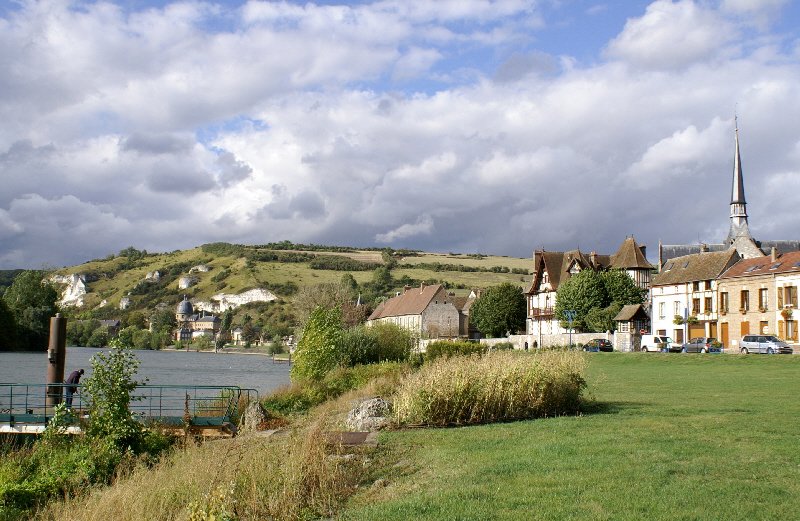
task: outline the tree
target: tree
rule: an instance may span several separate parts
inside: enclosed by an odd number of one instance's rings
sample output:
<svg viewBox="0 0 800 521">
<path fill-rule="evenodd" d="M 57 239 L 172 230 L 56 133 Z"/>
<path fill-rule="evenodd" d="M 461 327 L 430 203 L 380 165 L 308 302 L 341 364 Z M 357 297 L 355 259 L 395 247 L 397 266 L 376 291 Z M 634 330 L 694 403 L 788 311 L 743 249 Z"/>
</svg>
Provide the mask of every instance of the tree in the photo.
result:
<svg viewBox="0 0 800 521">
<path fill-rule="evenodd" d="M 113 347 L 108 354 L 98 353 L 91 358 L 92 374 L 83 385 L 83 392 L 88 395 L 90 404 L 89 415 L 90 420 L 87 432 L 90 436 L 109 440 L 116 446 L 122 448 L 130 446 L 136 447 L 142 436 L 142 426 L 135 419 L 129 407 L 131 400 L 131 393 L 140 383 L 135 378 L 140 362 L 128 349 Z"/>
<path fill-rule="evenodd" d="M 290 374 L 293 379 L 321 380 L 327 372 L 336 367 L 340 361 L 339 348 L 342 331 L 341 312 L 338 308 L 328 309 L 320 307 L 312 312 L 303 330 L 302 336 L 297 346 Z"/>
<path fill-rule="evenodd" d="M 507 332 L 513 333 L 524 328 L 526 316 L 525 300 L 520 288 L 510 283 L 504 283 L 498 286 L 490 287 L 481 294 L 472 305 L 470 309 L 470 322 L 483 333 L 491 337 L 497 337 L 504 336 Z"/>
<path fill-rule="evenodd" d="M 565 312 L 569 310 L 575 311 L 575 318 L 573 322 L 573 328 L 584 331 L 588 329 L 585 320 L 586 316 L 592 308 L 605 308 L 610 304 L 603 280 L 599 273 L 591 269 L 585 269 L 560 284 L 557 291 L 557 298 L 555 308 L 555 315 L 561 321 L 562 327 L 567 327 L 567 317 Z"/>
<path fill-rule="evenodd" d="M 616 302 L 622 306 L 632 304 L 640 304 L 644 302 L 646 298 L 647 291 L 639 287 L 625 271 L 617 269 L 613 269 L 602 273 L 601 276 L 610 302 Z"/>
<path fill-rule="evenodd" d="M 561 283 L 558 288 L 555 312 L 563 327 L 569 327 L 565 311 L 575 310 L 575 318 L 572 325 L 574 329 L 582 331 L 601 332 L 615 330 L 613 319 L 622 307 L 629 304 L 640 304 L 644 301 L 646 291 L 639 288 L 623 270 L 614 270 L 599 272 L 589 269 L 585 269 L 576 275 Z"/>
<path fill-rule="evenodd" d="M 294 309 L 299 329 L 303 329 L 311 314 L 318 308 L 329 310 L 336 308 L 340 310 L 351 304 L 354 297 L 348 285 L 339 282 L 337 283 L 326 283 L 310 286 L 301 287 L 292 299 Z"/>
<path fill-rule="evenodd" d="M 4 300 L 0 298 L 0 351 L 7 351 L 15 348 L 17 344 L 16 322 L 12 313 L 9 309 Z"/>
<path fill-rule="evenodd" d="M 176 328 L 177 324 L 175 314 L 171 311 L 166 309 L 164 310 L 157 311 L 152 315 L 150 320 L 151 328 L 150 328 L 153 333 L 171 333 Z"/>
<path fill-rule="evenodd" d="M 17 346 L 22 349 L 30 350 L 45 349 L 48 343 L 50 318 L 58 312 L 57 302 L 58 294 L 54 286 L 48 281 L 44 280 L 44 272 L 38 271 L 24 271 L 15 278 L 11 286 L 5 291 L 3 298 L 9 310 L 13 316 L 17 327 Z"/>
</svg>

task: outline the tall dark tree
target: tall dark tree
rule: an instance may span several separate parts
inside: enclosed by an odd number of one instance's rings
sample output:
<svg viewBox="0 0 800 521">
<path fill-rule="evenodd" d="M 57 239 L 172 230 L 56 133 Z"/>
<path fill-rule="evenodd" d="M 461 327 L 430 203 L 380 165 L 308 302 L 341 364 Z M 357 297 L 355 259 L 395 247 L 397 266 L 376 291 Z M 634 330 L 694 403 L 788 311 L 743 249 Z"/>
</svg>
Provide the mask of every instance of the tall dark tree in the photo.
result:
<svg viewBox="0 0 800 521">
<path fill-rule="evenodd" d="M 613 318 L 625 304 L 641 304 L 644 300 L 646 292 L 637 286 L 623 270 L 614 270 L 599 272 L 590 269 L 586 269 L 563 282 L 558 287 L 555 313 L 564 328 L 568 326 L 566 311 L 571 310 L 575 311 L 575 317 L 572 326 L 575 330 L 598 332 L 613 330 L 615 326 Z"/>
<path fill-rule="evenodd" d="M 525 300 L 520 288 L 510 283 L 503 284 L 489 288 L 483 292 L 470 308 L 470 322 L 480 331 L 484 334 L 491 337 L 498 337 L 524 329 L 526 316 Z"/>
<path fill-rule="evenodd" d="M 16 323 L 13 315 L 7 306 L 4 300 L 0 298 L 0 351 L 7 351 L 16 348 L 17 344 L 17 338 Z"/>
<path fill-rule="evenodd" d="M 17 328 L 17 347 L 26 350 L 46 349 L 49 335 L 49 321 L 58 311 L 57 301 L 58 294 L 53 284 L 45 279 L 45 273 L 41 271 L 24 271 L 15 278 L 11 286 L 5 291 L 3 298 L 14 318 Z"/>
</svg>

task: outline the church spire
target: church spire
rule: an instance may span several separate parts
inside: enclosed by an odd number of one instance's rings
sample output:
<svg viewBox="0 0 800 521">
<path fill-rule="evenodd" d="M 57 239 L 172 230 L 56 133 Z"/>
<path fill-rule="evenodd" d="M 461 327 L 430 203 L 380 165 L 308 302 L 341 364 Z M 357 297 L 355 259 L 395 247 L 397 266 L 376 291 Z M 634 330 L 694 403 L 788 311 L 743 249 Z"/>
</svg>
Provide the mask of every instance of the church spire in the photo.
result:
<svg viewBox="0 0 800 521">
<path fill-rule="evenodd" d="M 730 228 L 727 240 L 727 244 L 733 244 L 739 238 L 749 241 L 753 241 L 749 229 L 744 190 L 743 174 L 742 172 L 740 152 L 738 132 L 738 118 L 735 117 L 735 149 L 730 211 Z"/>
<path fill-rule="evenodd" d="M 742 172 L 738 132 L 738 118 L 735 116 L 735 151 L 733 175 L 733 179 L 731 201 L 731 205 L 737 204 L 746 205 L 744 190 L 743 176 Z"/>
</svg>

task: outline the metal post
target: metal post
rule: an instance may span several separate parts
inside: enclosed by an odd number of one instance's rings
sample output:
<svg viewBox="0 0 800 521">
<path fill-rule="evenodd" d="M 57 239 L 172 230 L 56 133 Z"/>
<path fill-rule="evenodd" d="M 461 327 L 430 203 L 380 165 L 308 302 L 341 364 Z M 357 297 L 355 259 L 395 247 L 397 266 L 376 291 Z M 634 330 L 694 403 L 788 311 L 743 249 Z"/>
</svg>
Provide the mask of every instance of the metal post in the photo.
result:
<svg viewBox="0 0 800 521">
<path fill-rule="evenodd" d="M 58 312 L 55 317 L 51 317 L 50 322 L 50 328 L 49 343 L 47 353 L 48 364 L 47 369 L 47 376 L 46 405 L 50 407 L 58 404 L 61 402 L 63 390 L 61 386 L 51 386 L 48 384 L 61 384 L 64 380 L 66 349 L 66 329 L 67 319 Z"/>
</svg>

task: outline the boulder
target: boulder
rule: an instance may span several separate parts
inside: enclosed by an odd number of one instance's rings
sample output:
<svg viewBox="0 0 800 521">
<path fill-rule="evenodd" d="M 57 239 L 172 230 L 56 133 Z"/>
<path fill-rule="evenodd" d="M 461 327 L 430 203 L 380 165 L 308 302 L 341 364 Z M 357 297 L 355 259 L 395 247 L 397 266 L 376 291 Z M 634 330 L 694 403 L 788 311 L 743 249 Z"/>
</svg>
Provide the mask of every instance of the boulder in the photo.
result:
<svg viewBox="0 0 800 521">
<path fill-rule="evenodd" d="M 376 431 L 387 427 L 390 423 L 391 402 L 378 397 L 363 400 L 357 403 L 355 407 L 349 412 L 345 423 L 348 428 L 354 431 Z"/>
<path fill-rule="evenodd" d="M 257 431 L 262 425 L 266 423 L 268 416 L 261 404 L 255 401 L 249 403 L 245 410 L 240 423 L 239 431 L 240 433 L 253 432 Z"/>
</svg>

